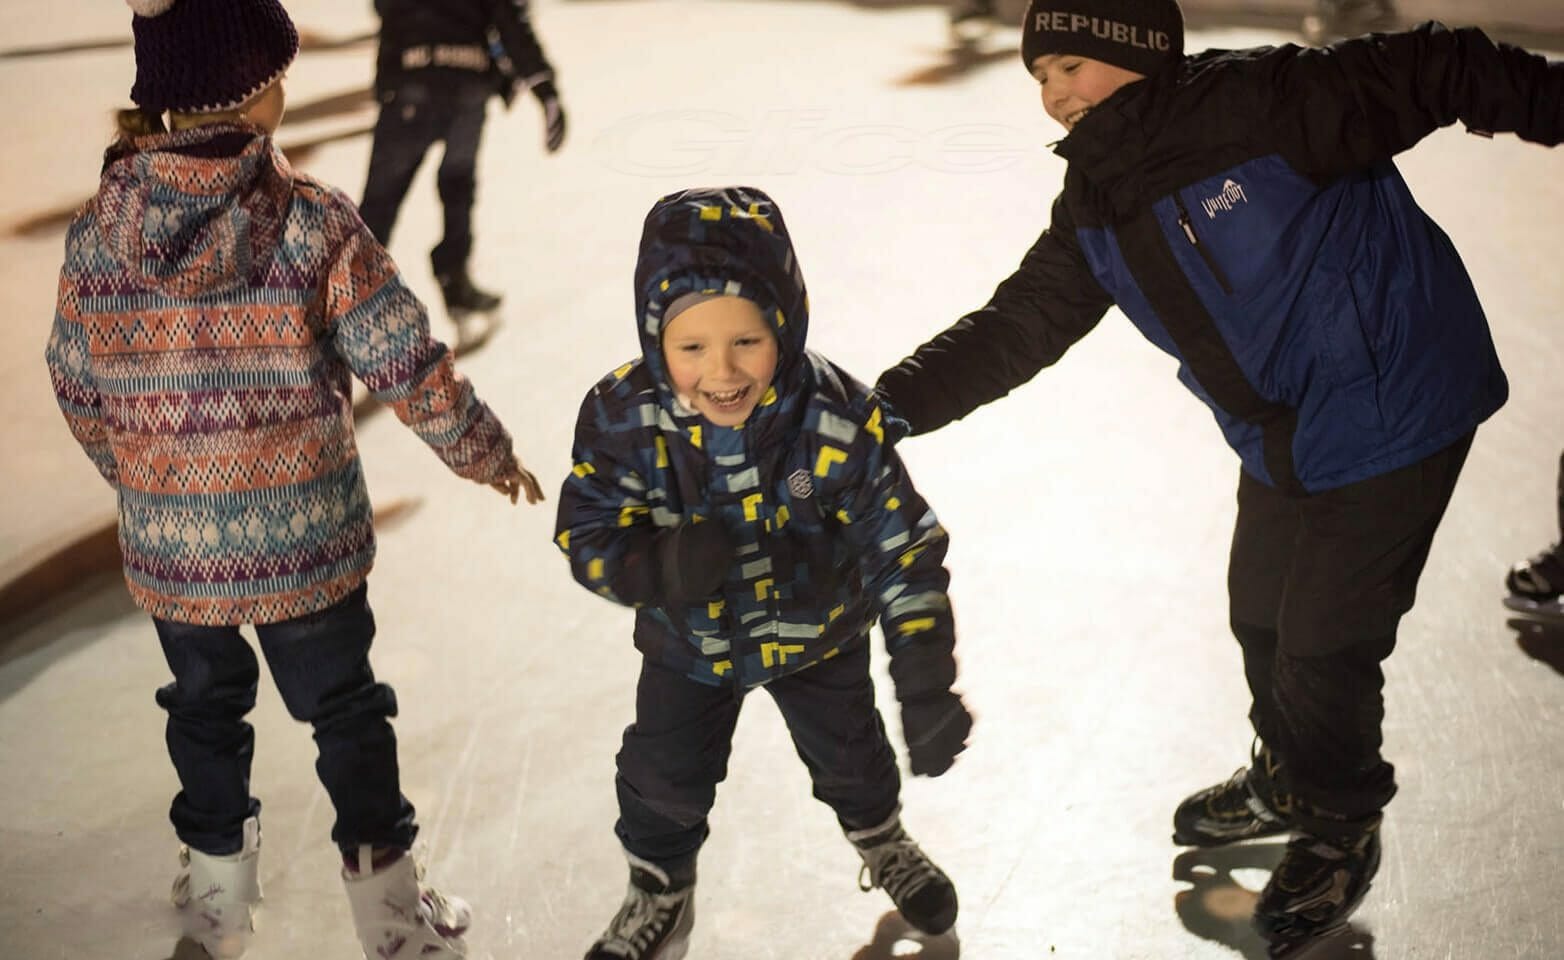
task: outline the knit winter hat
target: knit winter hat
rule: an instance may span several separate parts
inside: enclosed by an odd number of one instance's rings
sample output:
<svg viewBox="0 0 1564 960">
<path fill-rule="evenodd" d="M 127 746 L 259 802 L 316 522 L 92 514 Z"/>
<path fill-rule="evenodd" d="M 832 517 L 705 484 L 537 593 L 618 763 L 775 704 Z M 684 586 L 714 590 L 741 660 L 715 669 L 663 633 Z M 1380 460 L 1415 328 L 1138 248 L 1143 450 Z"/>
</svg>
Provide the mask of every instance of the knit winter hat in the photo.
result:
<svg viewBox="0 0 1564 960">
<path fill-rule="evenodd" d="M 299 42 L 295 26 L 278 0 L 125 0 L 134 13 L 132 22 L 137 72 L 130 98 L 139 107 L 156 112 L 209 113 L 235 109 L 268 87 L 282 75 L 297 54 Z"/>
<path fill-rule="evenodd" d="M 1031 0 L 1023 22 L 1022 58 L 1029 73 L 1037 57 L 1050 54 L 1074 54 L 1105 62 L 1145 75 L 1156 73 L 1165 63 L 1183 55 L 1183 16 L 1176 0 Z"/>
</svg>

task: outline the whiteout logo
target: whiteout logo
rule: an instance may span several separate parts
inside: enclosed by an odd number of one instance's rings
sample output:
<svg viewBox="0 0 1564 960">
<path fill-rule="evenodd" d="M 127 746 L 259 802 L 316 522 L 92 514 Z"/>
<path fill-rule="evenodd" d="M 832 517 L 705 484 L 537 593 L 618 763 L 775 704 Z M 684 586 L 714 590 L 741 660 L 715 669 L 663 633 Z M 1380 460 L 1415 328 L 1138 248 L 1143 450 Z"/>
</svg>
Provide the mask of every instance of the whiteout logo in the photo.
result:
<svg viewBox="0 0 1564 960">
<path fill-rule="evenodd" d="M 1247 203 L 1247 196 L 1242 186 L 1230 179 L 1224 182 L 1221 192 L 1212 197 L 1202 200 L 1202 205 L 1209 219 L 1215 219 L 1217 211 L 1231 211 L 1236 203 L 1242 202 Z"/>
<path fill-rule="evenodd" d="M 595 145 L 603 162 L 615 171 L 632 176 L 655 177 L 790 175 L 810 170 L 841 176 L 883 175 L 913 167 L 949 174 L 982 174 L 1001 170 L 1039 152 L 1037 134 L 1021 128 L 989 123 L 967 123 L 926 130 L 886 123 L 832 123 L 828 110 L 782 109 L 751 118 L 721 111 L 677 110 L 628 117 L 606 130 Z"/>
</svg>

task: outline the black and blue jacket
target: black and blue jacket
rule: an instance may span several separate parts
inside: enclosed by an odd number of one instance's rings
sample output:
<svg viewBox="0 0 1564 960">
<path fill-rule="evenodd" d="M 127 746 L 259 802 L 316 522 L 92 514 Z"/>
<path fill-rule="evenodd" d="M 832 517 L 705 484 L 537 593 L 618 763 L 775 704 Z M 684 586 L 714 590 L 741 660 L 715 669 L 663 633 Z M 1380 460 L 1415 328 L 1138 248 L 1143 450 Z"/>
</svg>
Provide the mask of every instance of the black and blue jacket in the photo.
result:
<svg viewBox="0 0 1564 960">
<path fill-rule="evenodd" d="M 1390 158 L 1458 119 L 1478 133 L 1508 132 L 1551 146 L 1564 139 L 1564 65 L 1491 40 L 1475 29 L 1450 30 L 1430 22 L 1410 31 L 1354 39 L 1321 50 L 1286 46 L 1198 53 L 1121 89 L 1093 109 L 1055 149 L 1070 164 L 1048 228 L 984 308 L 966 316 L 882 376 L 876 389 L 916 433 L 932 430 L 1004 395 L 1053 363 L 1116 303 L 1150 341 L 1180 361 L 1179 379 L 1210 408 L 1247 473 L 1297 495 L 1335 488 L 1416 462 L 1468 433 L 1505 403 L 1508 387 L 1471 281 L 1451 240 L 1420 208 Z"/>
<path fill-rule="evenodd" d="M 808 297 L 782 217 L 771 198 L 750 187 L 683 191 L 660 199 L 646 219 L 635 277 L 635 304 L 642 354 L 602 379 L 585 397 L 576 426 L 573 469 L 562 489 L 555 537 L 579 583 L 609 600 L 636 607 L 635 642 L 644 655 L 706 684 L 751 687 L 863 644 L 870 624 L 878 617 L 891 657 L 890 671 L 900 698 L 949 688 L 955 677 L 953 620 L 947 595 L 946 534 L 904 471 L 872 391 L 806 347 Z M 714 426 L 679 402 L 669 383 L 660 343 L 665 308 L 689 291 L 735 295 L 753 300 L 770 321 L 780 346 L 774 382 L 746 422 L 736 429 Z M 675 609 L 658 606 L 647 570 L 656 563 L 653 541 L 658 531 L 683 523 L 723 523 L 737 550 L 721 590 L 697 605 Z"/>
</svg>

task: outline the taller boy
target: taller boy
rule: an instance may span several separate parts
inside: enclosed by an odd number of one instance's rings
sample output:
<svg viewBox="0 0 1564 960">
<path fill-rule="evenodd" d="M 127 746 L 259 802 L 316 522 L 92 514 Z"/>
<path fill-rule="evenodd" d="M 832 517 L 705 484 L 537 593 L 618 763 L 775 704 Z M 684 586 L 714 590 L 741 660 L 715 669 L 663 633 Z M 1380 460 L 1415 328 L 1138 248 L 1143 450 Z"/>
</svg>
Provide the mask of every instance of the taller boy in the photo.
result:
<svg viewBox="0 0 1564 960">
<path fill-rule="evenodd" d="M 1243 650 L 1253 724 L 1264 745 L 1249 770 L 1187 799 L 1174 816 L 1177 842 L 1203 845 L 1292 830 L 1298 833 L 1258 903 L 1260 927 L 1282 942 L 1340 925 L 1357 904 L 1379 864 L 1379 816 L 1395 790 L 1392 767 L 1381 756 L 1383 658 L 1389 656 L 1476 427 L 1503 404 L 1508 390 L 1474 288 L 1450 240 L 1417 205 L 1391 157 L 1457 119 L 1477 133 L 1508 131 L 1550 146 L 1564 137 L 1564 66 L 1465 30 L 1433 24 L 1311 51 L 1290 45 L 1184 56 L 1181 10 L 1173 0 L 1033 0 L 1024 22 L 1022 53 L 1048 113 L 1069 131 L 1055 149 L 1069 164 L 1049 226 L 984 308 L 966 316 L 880 377 L 879 392 L 916 432 L 932 431 L 1009 392 L 1055 361 L 1114 305 L 1180 364 L 1179 377 L 1210 409 L 1242 464 L 1229 573 L 1231 623 Z"/>
</svg>

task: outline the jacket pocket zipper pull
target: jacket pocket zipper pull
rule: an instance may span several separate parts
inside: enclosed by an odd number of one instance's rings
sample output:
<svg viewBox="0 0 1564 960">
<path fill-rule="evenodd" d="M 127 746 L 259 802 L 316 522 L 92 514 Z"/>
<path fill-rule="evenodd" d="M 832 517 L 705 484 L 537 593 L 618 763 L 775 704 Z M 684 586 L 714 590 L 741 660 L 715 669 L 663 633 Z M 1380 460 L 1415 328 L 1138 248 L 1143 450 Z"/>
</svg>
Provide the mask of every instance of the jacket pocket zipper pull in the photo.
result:
<svg viewBox="0 0 1564 960">
<path fill-rule="evenodd" d="M 1194 231 L 1189 217 L 1187 213 L 1181 212 L 1178 218 L 1178 222 L 1192 246 L 1199 246 L 1199 241 Z"/>
</svg>

